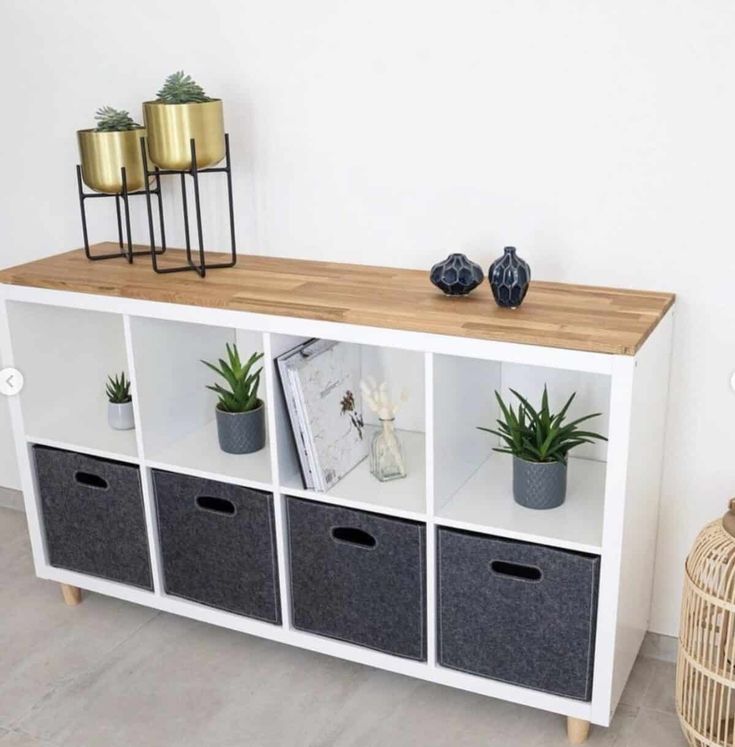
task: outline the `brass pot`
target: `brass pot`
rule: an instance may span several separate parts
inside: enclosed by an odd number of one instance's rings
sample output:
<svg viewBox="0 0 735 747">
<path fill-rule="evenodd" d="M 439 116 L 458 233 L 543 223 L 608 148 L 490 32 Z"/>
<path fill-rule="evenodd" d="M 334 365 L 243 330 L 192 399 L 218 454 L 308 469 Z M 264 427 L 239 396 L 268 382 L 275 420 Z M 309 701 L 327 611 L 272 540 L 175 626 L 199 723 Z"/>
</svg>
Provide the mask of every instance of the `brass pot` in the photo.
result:
<svg viewBox="0 0 735 747">
<path fill-rule="evenodd" d="M 146 133 L 142 127 L 130 130 L 107 132 L 100 132 L 93 129 L 81 130 L 77 133 L 83 181 L 91 189 L 97 192 L 116 194 L 122 192 L 121 167 L 125 167 L 128 193 L 144 188 L 144 176 L 140 140 Z"/>
<path fill-rule="evenodd" d="M 161 168 L 180 170 L 190 169 L 192 165 L 190 139 L 195 138 L 197 168 L 204 168 L 215 165 L 223 159 L 225 154 L 224 122 L 222 100 L 215 99 L 207 102 L 179 104 L 169 104 L 157 101 L 144 102 L 143 107 L 145 123 L 148 135 L 148 154 L 152 162 Z"/>
</svg>

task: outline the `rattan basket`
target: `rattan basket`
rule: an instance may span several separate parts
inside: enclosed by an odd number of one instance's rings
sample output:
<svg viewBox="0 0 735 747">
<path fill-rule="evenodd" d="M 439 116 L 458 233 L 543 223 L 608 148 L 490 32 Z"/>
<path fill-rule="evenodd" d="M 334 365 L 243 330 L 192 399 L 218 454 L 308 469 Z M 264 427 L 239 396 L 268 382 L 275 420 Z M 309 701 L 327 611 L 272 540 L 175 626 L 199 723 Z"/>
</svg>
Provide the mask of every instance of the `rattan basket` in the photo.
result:
<svg viewBox="0 0 735 747">
<path fill-rule="evenodd" d="M 730 503 L 730 511 L 721 519 L 711 522 L 700 532 L 686 561 L 678 653 L 676 692 L 676 704 L 682 727 L 689 743 L 694 747 L 735 747 L 735 498 Z"/>
</svg>

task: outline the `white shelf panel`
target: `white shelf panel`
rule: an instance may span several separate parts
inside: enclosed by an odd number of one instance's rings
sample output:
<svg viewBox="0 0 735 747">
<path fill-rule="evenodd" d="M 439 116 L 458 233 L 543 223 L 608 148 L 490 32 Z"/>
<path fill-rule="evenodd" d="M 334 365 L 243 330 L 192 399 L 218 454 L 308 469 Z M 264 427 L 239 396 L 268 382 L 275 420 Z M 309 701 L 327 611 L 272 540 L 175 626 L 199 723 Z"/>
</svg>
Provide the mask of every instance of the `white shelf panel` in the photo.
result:
<svg viewBox="0 0 735 747">
<path fill-rule="evenodd" d="M 90 455 L 117 460 L 137 462 L 138 458 L 135 430 L 120 431 L 112 429 L 107 422 L 106 403 L 100 403 L 99 407 L 91 406 L 81 410 L 72 411 L 61 415 L 51 416 L 46 420 L 36 420 L 27 434 L 27 441 L 57 448 L 79 451 Z"/>
<path fill-rule="evenodd" d="M 437 513 L 436 521 L 442 525 L 595 554 L 601 553 L 606 463 L 581 459 L 570 459 L 568 471 L 568 489 L 565 503 L 559 508 L 547 510 L 535 510 L 522 507 L 515 503 L 512 493 L 512 457 L 495 453 L 470 477 Z"/>
<path fill-rule="evenodd" d="M 146 463 L 151 467 L 174 471 L 203 478 L 231 482 L 268 491 L 272 491 L 270 450 L 268 445 L 256 453 L 239 455 L 227 454 L 220 449 L 217 436 L 216 421 L 212 420 L 203 427 L 166 447 L 150 454 L 146 453 Z"/>
<path fill-rule="evenodd" d="M 290 475 L 284 479 L 281 492 L 285 494 L 312 499 L 344 506 L 422 521 L 426 521 L 426 497 L 425 434 L 417 432 L 397 431 L 403 445 L 407 471 L 407 477 L 387 482 L 380 482 L 370 472 L 370 462 L 369 457 L 362 461 L 328 492 L 324 493 L 303 489 L 303 483 L 300 475 Z"/>
</svg>

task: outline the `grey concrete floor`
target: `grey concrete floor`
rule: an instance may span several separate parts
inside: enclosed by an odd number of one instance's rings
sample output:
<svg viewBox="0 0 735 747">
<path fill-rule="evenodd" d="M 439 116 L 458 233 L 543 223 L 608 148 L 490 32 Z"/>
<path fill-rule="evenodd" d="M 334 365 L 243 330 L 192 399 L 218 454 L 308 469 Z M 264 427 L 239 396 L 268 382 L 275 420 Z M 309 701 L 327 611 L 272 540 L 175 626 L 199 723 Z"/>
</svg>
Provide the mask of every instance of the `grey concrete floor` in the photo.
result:
<svg viewBox="0 0 735 747">
<path fill-rule="evenodd" d="M 64 606 L 57 584 L 35 579 L 23 513 L 0 508 L 0 747 L 328 747 L 335 746 L 428 747 L 550 747 L 567 745 L 562 717 L 434 685 L 266 641 L 92 594 L 77 609 Z M 610 729 L 594 727 L 588 744 L 621 747 L 673 747 L 685 745 L 673 707 L 674 664 L 640 656 Z"/>
</svg>

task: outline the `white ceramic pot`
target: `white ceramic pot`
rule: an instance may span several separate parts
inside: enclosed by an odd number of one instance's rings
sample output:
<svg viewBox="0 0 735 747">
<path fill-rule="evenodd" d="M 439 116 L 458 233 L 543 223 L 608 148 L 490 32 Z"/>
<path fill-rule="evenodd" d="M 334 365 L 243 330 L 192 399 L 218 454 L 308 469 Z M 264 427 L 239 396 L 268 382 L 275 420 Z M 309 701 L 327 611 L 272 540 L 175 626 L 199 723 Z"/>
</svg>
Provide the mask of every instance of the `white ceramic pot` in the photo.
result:
<svg viewBox="0 0 735 747">
<path fill-rule="evenodd" d="M 108 420 L 109 424 L 113 429 L 120 430 L 129 430 L 134 428 L 134 415 L 132 402 L 122 403 L 116 403 L 108 402 Z"/>
</svg>

